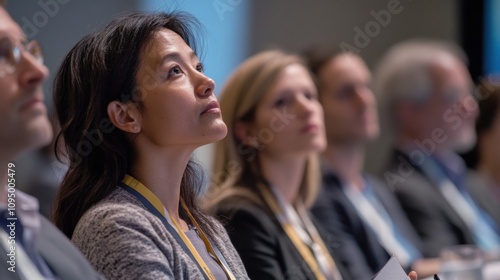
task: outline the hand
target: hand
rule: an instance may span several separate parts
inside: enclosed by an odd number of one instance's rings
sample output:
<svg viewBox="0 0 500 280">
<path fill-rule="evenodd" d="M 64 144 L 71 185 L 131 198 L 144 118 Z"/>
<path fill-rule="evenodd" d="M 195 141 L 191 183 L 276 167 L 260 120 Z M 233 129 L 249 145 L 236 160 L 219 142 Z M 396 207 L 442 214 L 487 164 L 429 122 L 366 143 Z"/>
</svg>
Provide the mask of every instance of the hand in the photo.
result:
<svg viewBox="0 0 500 280">
<path fill-rule="evenodd" d="M 427 277 L 432 277 L 432 275 L 436 274 L 439 272 L 440 268 L 440 260 L 437 258 L 427 258 L 425 259 L 421 259 L 417 260 L 412 264 L 411 269 L 413 271 L 417 272 L 418 275 L 424 278 Z"/>
<path fill-rule="evenodd" d="M 408 275 L 410 280 L 418 280 L 418 277 L 416 272 L 414 271 L 410 272 Z"/>
</svg>

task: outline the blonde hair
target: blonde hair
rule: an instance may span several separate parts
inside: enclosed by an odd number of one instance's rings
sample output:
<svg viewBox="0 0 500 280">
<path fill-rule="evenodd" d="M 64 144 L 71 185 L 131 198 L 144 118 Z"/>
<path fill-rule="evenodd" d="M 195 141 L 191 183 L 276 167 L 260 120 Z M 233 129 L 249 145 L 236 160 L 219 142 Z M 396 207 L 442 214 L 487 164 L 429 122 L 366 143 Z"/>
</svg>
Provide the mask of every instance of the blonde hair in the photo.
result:
<svg viewBox="0 0 500 280">
<path fill-rule="evenodd" d="M 236 123 L 241 122 L 250 123 L 254 121 L 255 110 L 264 96 L 274 85 L 285 68 L 294 64 L 299 64 L 307 68 L 300 57 L 287 54 L 281 51 L 274 50 L 262 52 L 251 57 L 244 61 L 232 75 L 221 92 L 220 103 L 223 118 L 228 128 L 228 135 L 215 145 L 215 157 L 213 167 L 213 176 L 206 206 L 213 211 L 217 204 L 229 197 L 242 197 L 247 198 L 257 203 L 262 203 L 256 184 L 260 182 L 266 182 L 261 173 L 258 164 L 258 150 L 246 145 L 236 137 L 234 129 Z M 306 206 L 310 206 L 314 201 L 319 187 L 320 179 L 319 165 L 317 156 L 310 156 L 307 161 L 306 168 L 297 199 L 302 199 Z"/>
</svg>

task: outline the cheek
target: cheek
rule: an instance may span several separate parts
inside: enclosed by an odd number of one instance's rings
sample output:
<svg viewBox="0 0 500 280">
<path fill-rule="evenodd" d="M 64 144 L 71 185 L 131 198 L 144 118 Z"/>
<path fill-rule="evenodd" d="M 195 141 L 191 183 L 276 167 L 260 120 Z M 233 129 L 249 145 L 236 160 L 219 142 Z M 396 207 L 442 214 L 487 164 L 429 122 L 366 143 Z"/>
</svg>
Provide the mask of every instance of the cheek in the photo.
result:
<svg viewBox="0 0 500 280">
<path fill-rule="evenodd" d="M 272 120 L 275 120 L 277 116 L 271 110 L 267 110 L 261 109 L 263 110 L 258 110 L 256 111 L 255 120 L 253 125 L 254 133 L 258 133 L 263 130 L 268 129 L 269 129 L 272 123 L 274 124 L 276 122 Z M 279 108 L 278 111 L 280 111 Z"/>
<path fill-rule="evenodd" d="M 494 132 L 492 134 L 492 142 L 495 142 L 493 143 L 498 144 L 500 141 L 500 127 L 498 124 L 493 128 L 494 130 Z M 500 154 L 500 149 L 498 149 L 499 151 Z"/>
</svg>

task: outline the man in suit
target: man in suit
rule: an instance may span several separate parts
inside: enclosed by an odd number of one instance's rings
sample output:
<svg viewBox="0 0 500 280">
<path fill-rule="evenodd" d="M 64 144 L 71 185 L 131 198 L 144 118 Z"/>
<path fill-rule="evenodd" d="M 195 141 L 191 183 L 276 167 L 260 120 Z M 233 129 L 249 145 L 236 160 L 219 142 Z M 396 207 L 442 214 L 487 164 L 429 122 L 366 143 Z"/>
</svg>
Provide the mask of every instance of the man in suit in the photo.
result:
<svg viewBox="0 0 500 280">
<path fill-rule="evenodd" d="M 313 208 L 313 214 L 322 222 L 322 226 L 340 242 L 338 248 L 350 275 L 350 279 L 370 279 L 394 254 L 405 268 L 416 270 L 421 277 L 437 272 L 438 264 L 436 260 L 423 260 L 418 236 L 404 214 L 397 200 L 387 187 L 374 177 L 362 172 L 366 145 L 378 136 L 379 130 L 376 101 L 371 88 L 371 74 L 361 57 L 352 53 L 342 53 L 337 50 L 327 50 L 315 49 L 305 53 L 311 72 L 316 75 L 319 91 L 319 99 L 324 108 L 326 133 L 328 142 L 327 149 L 322 155 L 323 187 Z"/>
<path fill-rule="evenodd" d="M 382 178 L 394 191 L 407 215 L 422 239 L 424 256 L 437 257 L 442 249 L 449 246 L 461 244 L 475 244 L 485 251 L 494 251 L 499 249 L 500 241 L 500 211 L 479 180 L 469 174 L 462 159 L 455 153 L 470 148 L 475 142 L 474 123 L 477 113 L 477 105 L 473 96 L 473 84 L 465 64 L 465 55 L 456 47 L 447 43 L 427 41 L 407 41 L 392 47 L 383 58 L 376 72 L 376 90 L 381 96 L 384 108 L 392 122 L 394 134 L 394 148 L 389 164 L 382 172 Z"/>
<path fill-rule="evenodd" d="M 20 27 L 12 19 L 0 2 L 0 186 L 0 220 L 1 224 L 0 235 L 0 279 L 101 279 L 88 262 L 63 234 L 38 213 L 38 200 L 16 189 L 16 179 L 24 174 L 16 174 L 15 161 L 21 154 L 48 144 L 52 138 L 52 129 L 47 117 L 46 109 L 43 100 L 42 84 L 48 76 L 48 69 L 43 65 L 41 50 L 36 42 L 28 42 Z"/>
</svg>

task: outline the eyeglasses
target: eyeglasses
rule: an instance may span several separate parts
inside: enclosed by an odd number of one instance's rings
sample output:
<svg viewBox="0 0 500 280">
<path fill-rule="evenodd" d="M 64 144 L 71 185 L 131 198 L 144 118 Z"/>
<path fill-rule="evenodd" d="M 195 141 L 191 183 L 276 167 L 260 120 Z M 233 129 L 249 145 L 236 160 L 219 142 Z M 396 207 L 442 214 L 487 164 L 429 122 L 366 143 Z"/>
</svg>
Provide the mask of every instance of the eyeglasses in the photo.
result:
<svg viewBox="0 0 500 280">
<path fill-rule="evenodd" d="M 43 56 L 41 48 L 37 41 L 31 41 L 27 43 L 15 44 L 8 38 L 2 38 L 0 41 L 0 77 L 4 77 L 14 72 L 19 64 L 22 56 L 22 52 L 26 52 L 30 54 L 38 63 L 43 64 Z"/>
</svg>

